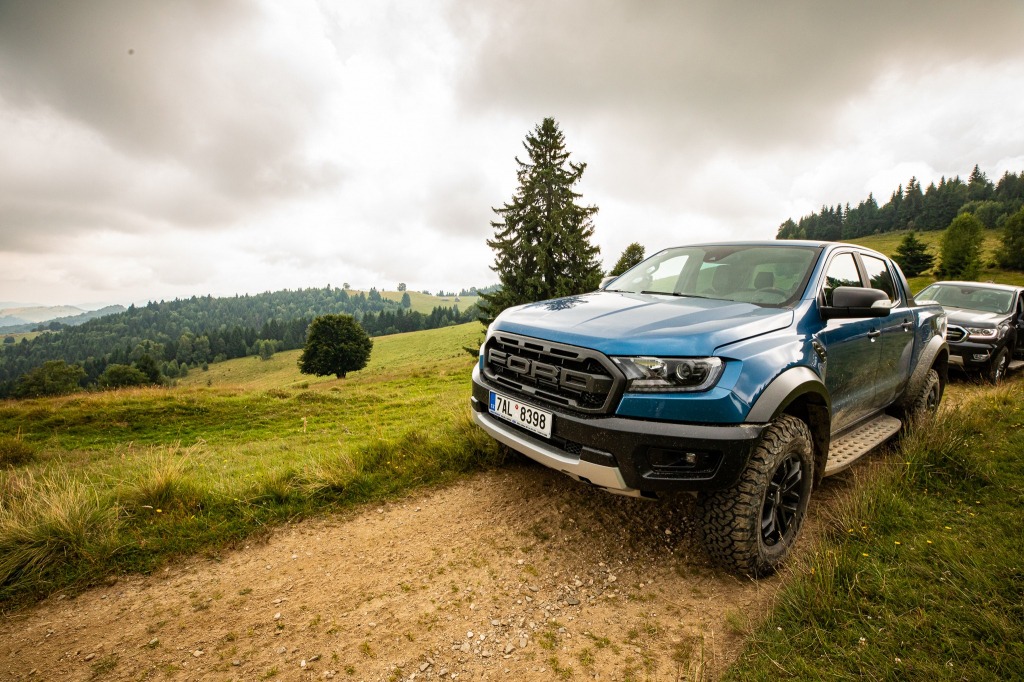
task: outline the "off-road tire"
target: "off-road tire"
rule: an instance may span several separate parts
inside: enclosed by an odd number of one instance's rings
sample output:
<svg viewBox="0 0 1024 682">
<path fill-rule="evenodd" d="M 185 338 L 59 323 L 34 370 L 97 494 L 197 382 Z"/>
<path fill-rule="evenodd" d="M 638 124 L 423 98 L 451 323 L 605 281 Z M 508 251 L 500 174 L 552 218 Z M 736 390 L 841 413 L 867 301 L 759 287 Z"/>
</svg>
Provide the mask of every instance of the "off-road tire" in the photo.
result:
<svg viewBox="0 0 1024 682">
<path fill-rule="evenodd" d="M 805 517 L 814 477 L 814 458 L 811 434 L 807 425 L 801 420 L 789 415 L 781 415 L 766 428 L 746 467 L 735 484 L 728 489 L 701 495 L 698 500 L 701 516 L 702 539 L 707 552 L 713 561 L 731 570 L 753 577 L 762 577 L 773 573 L 790 555 Z"/>
<path fill-rule="evenodd" d="M 940 378 L 936 370 L 930 369 L 923 383 L 906 410 L 906 417 L 909 422 L 915 421 L 932 416 L 937 412 L 942 394 L 942 387 Z"/>
<path fill-rule="evenodd" d="M 984 375 L 987 380 L 994 385 L 997 385 L 1005 379 L 1008 369 L 1010 361 L 1010 353 L 1005 345 L 997 351 L 984 370 Z"/>
</svg>

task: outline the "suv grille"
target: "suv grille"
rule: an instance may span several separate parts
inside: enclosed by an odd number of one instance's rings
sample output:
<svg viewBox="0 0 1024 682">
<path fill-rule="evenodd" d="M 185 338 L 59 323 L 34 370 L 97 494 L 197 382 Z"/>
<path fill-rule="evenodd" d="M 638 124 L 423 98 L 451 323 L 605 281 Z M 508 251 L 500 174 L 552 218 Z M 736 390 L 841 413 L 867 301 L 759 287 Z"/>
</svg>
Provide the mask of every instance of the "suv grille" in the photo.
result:
<svg viewBox="0 0 1024 682">
<path fill-rule="evenodd" d="M 967 335 L 966 330 L 958 326 L 948 326 L 946 332 L 946 340 L 950 342 L 958 342 L 964 339 Z"/>
<path fill-rule="evenodd" d="M 612 411 L 626 381 L 605 355 L 592 350 L 540 340 L 513 334 L 498 332 L 491 336 L 484 348 L 484 375 L 487 380 L 500 387 L 537 400 L 586 413 L 608 413 Z"/>
</svg>

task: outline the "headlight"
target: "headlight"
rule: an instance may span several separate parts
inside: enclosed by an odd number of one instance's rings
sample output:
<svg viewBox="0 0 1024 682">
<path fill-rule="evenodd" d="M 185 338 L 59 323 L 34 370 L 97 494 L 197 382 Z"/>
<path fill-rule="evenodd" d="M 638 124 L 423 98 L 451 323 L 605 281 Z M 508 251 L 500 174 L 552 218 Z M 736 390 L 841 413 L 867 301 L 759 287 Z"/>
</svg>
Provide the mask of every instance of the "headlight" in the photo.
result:
<svg viewBox="0 0 1024 682">
<path fill-rule="evenodd" d="M 970 337 L 985 340 L 990 340 L 996 338 L 999 333 L 998 328 L 972 328 L 968 327 L 967 331 Z"/>
<path fill-rule="evenodd" d="M 623 371 L 627 379 L 626 392 L 660 393 L 665 392 L 695 392 L 707 390 L 713 386 L 720 377 L 724 367 L 722 360 L 716 357 L 701 358 L 617 357 L 612 359 Z"/>
</svg>

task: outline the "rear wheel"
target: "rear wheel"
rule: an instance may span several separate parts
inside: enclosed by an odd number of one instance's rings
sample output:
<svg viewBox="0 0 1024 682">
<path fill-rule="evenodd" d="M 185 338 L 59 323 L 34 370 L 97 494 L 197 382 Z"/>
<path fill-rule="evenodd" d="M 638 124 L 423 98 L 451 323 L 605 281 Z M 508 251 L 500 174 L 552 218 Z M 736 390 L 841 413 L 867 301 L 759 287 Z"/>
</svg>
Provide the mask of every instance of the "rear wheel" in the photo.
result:
<svg viewBox="0 0 1024 682">
<path fill-rule="evenodd" d="M 805 422 L 789 415 L 782 415 L 767 427 L 737 483 L 725 490 L 703 495 L 699 499 L 704 544 L 711 558 L 727 568 L 755 577 L 768 575 L 775 571 L 790 554 L 805 517 L 812 487 L 814 462 L 811 435 Z"/>
<path fill-rule="evenodd" d="M 909 421 L 913 421 L 930 416 L 936 413 L 942 396 L 942 385 L 937 370 L 930 369 L 919 391 L 910 404 L 905 414 Z"/>
</svg>

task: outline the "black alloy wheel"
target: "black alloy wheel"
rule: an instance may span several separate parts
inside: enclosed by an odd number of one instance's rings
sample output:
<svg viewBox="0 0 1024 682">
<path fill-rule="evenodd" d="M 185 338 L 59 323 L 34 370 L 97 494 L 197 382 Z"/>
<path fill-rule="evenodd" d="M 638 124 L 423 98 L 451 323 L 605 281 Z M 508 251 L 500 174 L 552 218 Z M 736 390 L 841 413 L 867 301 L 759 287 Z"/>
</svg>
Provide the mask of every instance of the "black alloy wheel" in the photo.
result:
<svg viewBox="0 0 1024 682">
<path fill-rule="evenodd" d="M 803 493 L 805 489 L 802 483 L 804 474 L 801 459 L 795 452 L 778 464 L 767 487 L 761 515 L 761 530 L 762 540 L 766 546 L 772 546 L 789 538 L 799 526 L 798 521 Z"/>
</svg>

